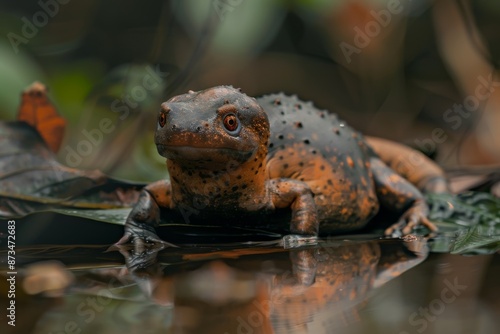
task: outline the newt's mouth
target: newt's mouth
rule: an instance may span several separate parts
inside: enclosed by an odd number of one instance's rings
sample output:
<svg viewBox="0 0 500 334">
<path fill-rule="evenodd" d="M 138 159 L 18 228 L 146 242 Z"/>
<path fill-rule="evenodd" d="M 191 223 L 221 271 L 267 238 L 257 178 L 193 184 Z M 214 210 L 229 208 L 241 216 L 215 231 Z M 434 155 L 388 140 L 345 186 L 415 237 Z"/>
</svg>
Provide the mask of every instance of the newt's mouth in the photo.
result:
<svg viewBox="0 0 500 334">
<path fill-rule="evenodd" d="M 179 161 L 184 161 L 194 163 L 211 165 L 209 164 L 226 164 L 227 162 L 235 160 L 240 163 L 246 161 L 254 154 L 254 150 L 243 150 L 231 148 L 217 147 L 206 147 L 184 146 L 175 146 L 171 145 L 157 144 L 157 149 L 160 155 L 172 160 Z"/>
</svg>

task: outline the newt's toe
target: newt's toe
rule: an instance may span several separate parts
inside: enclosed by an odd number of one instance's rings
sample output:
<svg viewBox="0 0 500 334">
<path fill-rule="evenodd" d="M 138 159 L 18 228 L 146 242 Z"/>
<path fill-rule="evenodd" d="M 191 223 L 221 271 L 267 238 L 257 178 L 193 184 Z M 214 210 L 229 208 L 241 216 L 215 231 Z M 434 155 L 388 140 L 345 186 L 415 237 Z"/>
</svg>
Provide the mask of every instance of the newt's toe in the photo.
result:
<svg viewBox="0 0 500 334">
<path fill-rule="evenodd" d="M 438 230 L 437 226 L 427 218 L 428 210 L 426 203 L 422 200 L 417 200 L 405 213 L 398 222 L 392 225 L 385 230 L 384 234 L 388 236 L 398 237 L 404 235 L 410 234 L 413 230 L 419 226 L 423 226 L 427 228 L 432 232 L 434 232 Z"/>
</svg>

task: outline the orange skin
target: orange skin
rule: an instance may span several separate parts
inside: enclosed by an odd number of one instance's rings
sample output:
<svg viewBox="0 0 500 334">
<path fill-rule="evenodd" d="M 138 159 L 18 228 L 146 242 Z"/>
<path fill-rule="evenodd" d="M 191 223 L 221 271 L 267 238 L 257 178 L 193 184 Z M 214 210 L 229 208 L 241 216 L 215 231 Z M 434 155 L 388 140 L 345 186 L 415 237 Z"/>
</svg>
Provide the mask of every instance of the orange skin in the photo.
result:
<svg viewBox="0 0 500 334">
<path fill-rule="evenodd" d="M 336 116 L 302 101 L 295 96 L 276 94 L 254 99 L 229 86 L 220 86 L 197 92 L 192 92 L 174 97 L 161 105 L 155 139 L 159 153 L 166 158 L 170 179 L 154 183 L 144 188 L 138 202 L 127 219 L 124 236 L 117 244 L 123 244 L 131 239 L 141 247 L 147 242 L 162 242 L 157 236 L 154 228 L 167 217 L 178 219 L 181 215 L 186 222 L 206 223 L 221 222 L 260 227 L 281 208 L 291 211 L 287 233 L 311 236 L 345 232 L 360 229 L 384 206 L 402 212 L 401 220 L 386 231 L 387 235 L 398 231 L 407 234 L 417 225 L 422 224 L 435 231 L 435 226 L 426 219 L 428 209 L 420 191 L 412 184 L 389 168 L 375 152 L 379 148 L 376 139 L 369 140 L 375 144 L 373 149 L 362 135 L 339 120 Z M 426 188 L 428 179 L 432 181 L 431 189 L 440 190 L 447 189 L 446 181 L 440 169 L 429 160 L 425 160 L 422 165 L 408 167 L 409 175 L 425 170 L 412 180 L 422 188 Z M 413 150 L 384 142 L 384 150 L 399 149 L 398 155 L 413 154 Z"/>
</svg>

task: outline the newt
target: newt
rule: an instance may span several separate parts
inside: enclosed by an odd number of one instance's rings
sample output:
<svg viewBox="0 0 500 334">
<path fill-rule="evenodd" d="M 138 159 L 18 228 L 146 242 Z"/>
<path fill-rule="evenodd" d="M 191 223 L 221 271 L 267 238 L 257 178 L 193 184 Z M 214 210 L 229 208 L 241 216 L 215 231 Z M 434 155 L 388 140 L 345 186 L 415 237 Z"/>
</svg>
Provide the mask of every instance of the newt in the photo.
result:
<svg viewBox="0 0 500 334">
<path fill-rule="evenodd" d="M 170 178 L 145 186 L 126 221 L 124 235 L 117 244 L 132 241 L 137 244 L 162 242 L 155 230 L 165 214 L 174 213 L 181 214 L 187 222 L 228 221 L 234 225 L 257 221 L 256 217 L 265 219 L 281 209 L 290 210 L 287 233 L 308 236 L 343 233 L 362 229 L 375 216 L 382 206 L 401 213 L 399 221 L 385 230 L 386 235 L 398 233 L 408 234 L 419 224 L 436 231 L 436 226 L 427 219 L 428 208 L 421 191 L 446 191 L 448 187 L 443 171 L 431 160 L 409 147 L 377 138 L 365 137 L 330 112 L 316 108 L 312 103 L 302 101 L 296 96 L 288 96 L 282 93 L 253 98 L 230 86 L 219 86 L 196 92 L 192 91 L 176 96 L 161 104 L 154 138 L 159 154 L 165 157 Z M 389 165 L 401 169 L 397 174 Z"/>
</svg>

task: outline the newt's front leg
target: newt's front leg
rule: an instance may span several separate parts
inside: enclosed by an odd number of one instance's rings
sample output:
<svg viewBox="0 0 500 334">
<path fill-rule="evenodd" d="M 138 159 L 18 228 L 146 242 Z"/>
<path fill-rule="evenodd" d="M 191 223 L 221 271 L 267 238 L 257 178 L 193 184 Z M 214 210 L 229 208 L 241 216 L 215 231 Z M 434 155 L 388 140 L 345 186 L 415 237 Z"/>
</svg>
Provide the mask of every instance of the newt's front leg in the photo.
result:
<svg viewBox="0 0 500 334">
<path fill-rule="evenodd" d="M 306 183 L 291 179 L 281 179 L 275 179 L 268 181 L 268 188 L 270 193 L 272 205 L 276 208 L 285 208 L 290 207 L 292 211 L 292 216 L 290 226 L 290 233 L 308 236 L 318 236 L 319 221 L 318 223 L 316 204 L 314 200 L 312 191 Z"/>
<path fill-rule="evenodd" d="M 124 236 L 116 243 L 119 245 L 132 241 L 135 245 L 136 251 L 143 252 L 146 243 L 156 243 L 173 246 L 161 240 L 157 235 L 155 229 L 160 222 L 160 208 L 170 208 L 171 198 L 171 187 L 169 182 L 165 181 L 159 181 L 145 187 L 141 193 L 138 201 L 127 218 L 125 225 L 125 231 Z"/>
</svg>

